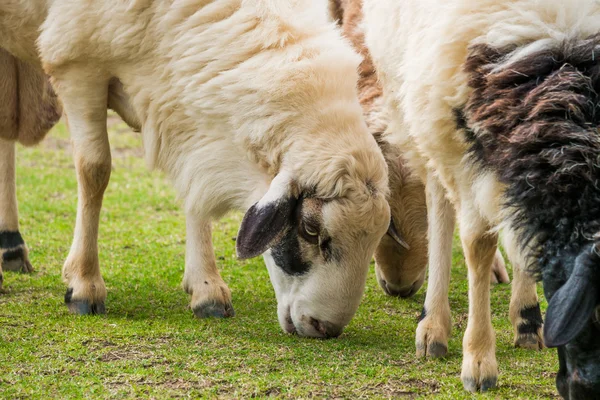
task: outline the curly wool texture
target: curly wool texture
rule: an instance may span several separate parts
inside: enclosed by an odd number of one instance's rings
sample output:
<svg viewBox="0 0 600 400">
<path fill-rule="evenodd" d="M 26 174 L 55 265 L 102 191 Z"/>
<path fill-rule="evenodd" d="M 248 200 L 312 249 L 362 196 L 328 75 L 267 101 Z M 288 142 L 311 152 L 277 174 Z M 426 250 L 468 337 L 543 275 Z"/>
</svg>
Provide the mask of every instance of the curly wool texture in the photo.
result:
<svg viewBox="0 0 600 400">
<path fill-rule="evenodd" d="M 464 70 L 469 74 L 469 86 L 474 89 L 465 108 L 466 124 L 474 128 L 468 134 L 472 154 L 484 168 L 492 169 L 502 183 L 506 184 L 506 206 L 515 210 L 511 222 L 521 229 L 523 246 L 532 242 L 539 243 L 538 256 L 543 258 L 541 265 L 557 254 L 564 247 L 579 248 L 600 230 L 600 119 L 600 66 L 595 56 L 600 53 L 600 35 L 594 35 L 584 40 L 564 42 L 560 47 L 534 53 L 502 66 L 512 49 L 500 50 L 484 45 L 477 45 L 472 48 Z"/>
</svg>

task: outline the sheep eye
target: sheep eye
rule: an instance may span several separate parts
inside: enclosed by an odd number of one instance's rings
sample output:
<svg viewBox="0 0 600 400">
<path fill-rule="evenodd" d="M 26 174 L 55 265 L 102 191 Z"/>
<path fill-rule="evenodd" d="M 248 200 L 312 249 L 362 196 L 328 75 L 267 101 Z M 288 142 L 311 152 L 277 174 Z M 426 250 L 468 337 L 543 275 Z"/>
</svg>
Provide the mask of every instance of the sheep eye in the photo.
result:
<svg viewBox="0 0 600 400">
<path fill-rule="evenodd" d="M 307 223 L 303 221 L 302 224 L 301 231 L 302 235 L 307 241 L 311 243 L 316 244 L 318 243 L 319 231 L 319 229 L 315 226 L 309 223 Z"/>
<path fill-rule="evenodd" d="M 314 227 L 307 225 L 305 225 L 305 229 L 306 233 L 310 236 L 318 236 L 318 233 Z"/>
</svg>

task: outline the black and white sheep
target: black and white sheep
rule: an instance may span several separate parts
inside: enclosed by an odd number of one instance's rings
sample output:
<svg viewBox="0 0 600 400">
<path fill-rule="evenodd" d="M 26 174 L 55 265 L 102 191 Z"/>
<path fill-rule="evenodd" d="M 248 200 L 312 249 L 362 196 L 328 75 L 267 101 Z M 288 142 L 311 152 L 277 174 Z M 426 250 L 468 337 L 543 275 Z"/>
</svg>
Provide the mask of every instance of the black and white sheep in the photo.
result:
<svg viewBox="0 0 600 400">
<path fill-rule="evenodd" d="M 525 340 L 536 340 L 541 324 L 532 272 L 540 274 L 549 303 L 544 330 L 545 345 L 558 348 L 560 367 L 556 382 L 562 397 L 575 399 L 600 397 L 600 328 L 598 324 L 600 296 L 600 258 L 597 252 L 600 228 L 600 63 L 600 3 L 596 0 L 517 0 L 387 1 L 364 0 L 367 43 L 384 86 L 387 106 L 396 128 L 392 132 L 417 156 L 412 160 L 427 169 L 426 183 L 430 218 L 430 246 L 436 246 L 438 258 L 429 262 L 443 264 L 449 260 L 455 210 L 469 272 L 469 319 L 464 338 L 462 377 L 465 388 L 472 391 L 494 387 L 497 379 L 494 333 L 490 316 L 489 273 L 496 248 L 498 229 L 503 228 L 510 257 L 520 265 L 530 265 L 533 271 L 517 270 L 532 297 L 511 310 L 511 317 L 516 317 Z M 446 304 L 426 304 L 426 314 L 416 338 L 438 335 L 440 318 L 435 316 Z M 433 350 L 438 341 L 422 343 Z"/>
</svg>

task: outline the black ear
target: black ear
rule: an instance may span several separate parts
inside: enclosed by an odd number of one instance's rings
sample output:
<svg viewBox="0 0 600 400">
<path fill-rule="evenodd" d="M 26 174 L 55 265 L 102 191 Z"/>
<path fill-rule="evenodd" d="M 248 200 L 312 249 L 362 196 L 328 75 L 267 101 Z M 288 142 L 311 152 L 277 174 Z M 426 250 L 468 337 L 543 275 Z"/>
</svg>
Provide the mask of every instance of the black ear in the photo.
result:
<svg viewBox="0 0 600 400">
<path fill-rule="evenodd" d="M 393 238 L 397 243 L 409 251 L 410 247 L 407 242 L 402 239 L 395 226 L 393 220 L 393 218 L 390 218 L 390 223 L 387 232 L 387 234 Z"/>
<path fill-rule="evenodd" d="M 275 244 L 282 238 L 293 217 L 298 199 L 293 194 L 293 184 L 288 174 L 281 173 L 274 178 L 268 191 L 261 200 L 252 206 L 246 213 L 242 221 L 236 240 L 236 247 L 238 258 L 243 259 L 255 257 L 263 253 Z"/>
<path fill-rule="evenodd" d="M 600 267 L 600 258 L 596 252 L 595 247 L 590 246 L 577 257 L 573 272 L 567 281 L 552 297 L 548 306 L 544 328 L 544 340 L 547 347 L 558 347 L 566 344 L 577 336 L 588 322 L 599 302 L 597 271 Z"/>
</svg>

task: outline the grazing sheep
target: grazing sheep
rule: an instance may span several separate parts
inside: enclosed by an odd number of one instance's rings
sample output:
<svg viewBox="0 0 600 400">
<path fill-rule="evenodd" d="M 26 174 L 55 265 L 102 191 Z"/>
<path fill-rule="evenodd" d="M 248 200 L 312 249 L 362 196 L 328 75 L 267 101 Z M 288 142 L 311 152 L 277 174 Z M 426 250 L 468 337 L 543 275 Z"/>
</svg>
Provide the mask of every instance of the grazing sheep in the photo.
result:
<svg viewBox="0 0 600 400">
<path fill-rule="evenodd" d="M 497 230 L 503 227 L 508 255 L 518 265 L 530 265 L 541 274 L 549 304 L 544 331 L 547 346 L 558 347 L 560 367 L 556 382 L 561 395 L 570 399 L 597 398 L 600 394 L 600 349 L 598 256 L 596 249 L 600 227 L 599 150 L 600 67 L 596 57 L 600 50 L 600 2 L 593 0 L 432 1 L 365 1 L 366 41 L 384 85 L 386 104 L 394 125 L 405 128 L 391 131 L 417 155 L 413 161 L 427 168 L 426 190 L 429 213 L 436 212 L 441 218 L 430 218 L 430 247 L 438 248 L 440 256 L 449 258 L 455 208 L 469 272 L 469 319 L 463 343 L 462 381 L 470 392 L 495 386 L 497 379 L 494 332 L 491 323 L 488 277 L 497 244 Z M 531 302 L 511 300 L 511 317 L 521 319 L 520 333 L 535 338 L 541 324 L 533 277 L 526 271 L 517 270 L 521 284 L 529 289 Z M 438 334 L 436 325 L 423 326 L 428 334 Z"/>
<path fill-rule="evenodd" d="M 385 293 L 392 296 L 409 297 L 415 294 L 421 287 L 425 279 L 427 260 L 427 211 L 425 197 L 425 189 L 421 178 L 409 168 L 400 147 L 390 143 L 385 133 L 389 123 L 383 106 L 382 89 L 377 80 L 377 76 L 367 48 L 364 43 L 364 36 L 362 24 L 362 0 L 330 0 L 330 10 L 333 20 L 338 21 L 344 34 L 363 58 L 359 68 L 359 80 L 358 84 L 359 100 L 363 108 L 367 124 L 379 145 L 388 164 L 390 194 L 388 200 L 392 217 L 391 227 L 395 228 L 403 241 L 399 242 L 392 231 L 383 237 L 375 253 L 377 280 Z M 491 278 L 493 283 L 508 283 L 509 279 L 505 267 L 503 258 L 498 250 Z"/>
<path fill-rule="evenodd" d="M 62 273 L 69 287 L 65 300 L 71 311 L 78 313 L 103 313 L 106 291 L 98 266 L 97 235 L 102 197 L 110 176 L 110 151 L 106 129 L 106 107 L 110 101 L 125 120 L 141 128 L 147 163 L 166 172 L 178 190 L 186 212 L 187 239 L 184 289 L 192 295 L 191 306 L 197 316 L 232 316 L 231 293 L 217 271 L 211 240 L 211 221 L 232 209 L 247 209 L 235 244 L 241 259 L 264 254 L 278 301 L 278 318 L 283 329 L 306 336 L 338 336 L 357 310 L 363 291 L 370 258 L 389 224 L 386 163 L 374 139 L 367 131 L 356 95 L 357 66 L 360 60 L 327 19 L 327 2 L 249 1 L 232 0 L 130 1 L 117 2 L 20 0 L 11 10 L 14 15 L 2 21 L 18 21 L 10 28 L 17 29 L 30 6 L 47 13 L 38 41 L 43 67 L 49 75 L 69 117 L 79 188 L 79 199 L 74 241 Z"/>
</svg>

